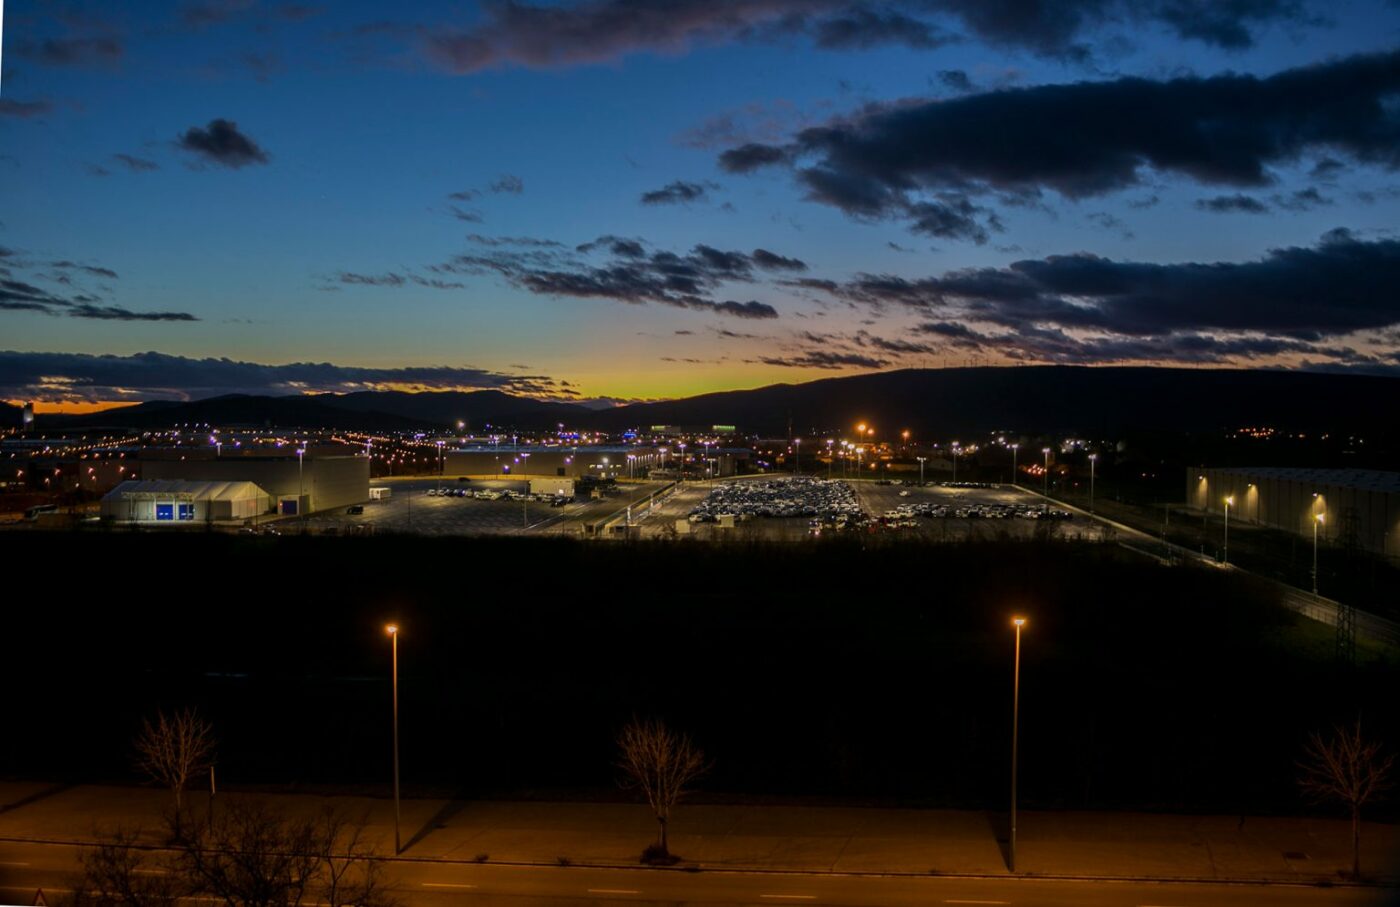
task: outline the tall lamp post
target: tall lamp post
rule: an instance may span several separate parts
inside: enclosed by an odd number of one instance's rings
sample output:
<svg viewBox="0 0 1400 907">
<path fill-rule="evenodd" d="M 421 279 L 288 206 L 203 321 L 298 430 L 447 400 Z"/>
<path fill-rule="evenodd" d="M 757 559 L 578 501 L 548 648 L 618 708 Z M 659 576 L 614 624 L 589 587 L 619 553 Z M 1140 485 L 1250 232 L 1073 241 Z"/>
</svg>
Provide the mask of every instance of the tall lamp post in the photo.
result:
<svg viewBox="0 0 1400 907">
<path fill-rule="evenodd" d="M 1314 596 L 1318 596 L 1318 544 L 1319 528 L 1325 521 L 1325 514 L 1316 514 L 1313 523 L 1313 540 L 1314 544 L 1312 572 L 1312 592 Z"/>
<path fill-rule="evenodd" d="M 794 439 L 795 462 L 794 474 L 800 473 L 800 449 L 801 439 L 799 438 Z"/>
<path fill-rule="evenodd" d="M 826 439 L 826 445 L 828 449 L 828 481 L 830 481 L 832 477 L 833 439 Z"/>
<path fill-rule="evenodd" d="M 304 455 L 306 451 L 304 446 L 297 449 L 298 461 L 299 494 L 297 504 L 297 512 L 299 517 L 304 521 L 305 513 L 303 470 L 303 465 Z"/>
<path fill-rule="evenodd" d="M 1043 448 L 1044 462 L 1043 487 L 1043 495 L 1048 498 L 1048 477 L 1049 473 L 1048 466 L 1048 460 L 1050 452 L 1050 447 Z"/>
<path fill-rule="evenodd" d="M 1013 675 L 1013 725 L 1011 763 L 1011 793 L 1009 851 L 1009 869 L 1014 874 L 1016 870 L 1017 817 L 1018 759 L 1019 702 L 1019 670 L 1021 630 L 1026 622 L 1025 618 L 1017 617 L 1012 620 L 1015 630 L 1015 649 Z"/>
<path fill-rule="evenodd" d="M 1089 500 L 1089 507 L 1090 513 L 1094 513 L 1094 496 L 1095 474 L 1095 469 L 1097 454 L 1090 454 L 1088 458 L 1090 462 L 1091 472 L 1091 480 Z"/>
<path fill-rule="evenodd" d="M 919 463 L 920 473 L 920 487 L 923 487 L 924 483 L 924 464 L 928 458 L 925 457 L 916 457 Z"/>
<path fill-rule="evenodd" d="M 1229 565 L 1228 554 L 1228 534 L 1229 516 L 1230 508 L 1233 504 L 1233 496 L 1227 496 L 1224 500 L 1224 528 L 1223 551 L 1223 563 Z"/>
<path fill-rule="evenodd" d="M 444 470 L 444 464 L 443 453 L 444 443 L 441 439 L 435 443 L 438 449 L 439 461 L 439 473 L 437 486 L 439 495 L 441 494 L 442 479 Z"/>
<path fill-rule="evenodd" d="M 951 444 L 952 456 L 952 463 L 953 467 L 952 472 L 952 480 L 955 484 L 957 480 L 957 460 L 960 449 L 959 442 L 955 441 Z"/>
<path fill-rule="evenodd" d="M 523 527 L 528 529 L 528 506 L 530 490 L 530 483 L 528 469 L 528 459 L 531 453 L 521 453 L 522 467 L 521 473 L 525 481 L 525 491 L 522 497 L 522 509 Z"/>
<path fill-rule="evenodd" d="M 389 624 L 385 628 L 391 639 L 392 659 L 391 663 L 392 691 L 393 749 L 393 784 L 395 815 L 395 856 L 399 855 L 402 851 L 400 833 L 401 809 L 400 804 L 399 732 L 398 727 L 397 639 L 399 627 L 395 624 Z"/>
</svg>

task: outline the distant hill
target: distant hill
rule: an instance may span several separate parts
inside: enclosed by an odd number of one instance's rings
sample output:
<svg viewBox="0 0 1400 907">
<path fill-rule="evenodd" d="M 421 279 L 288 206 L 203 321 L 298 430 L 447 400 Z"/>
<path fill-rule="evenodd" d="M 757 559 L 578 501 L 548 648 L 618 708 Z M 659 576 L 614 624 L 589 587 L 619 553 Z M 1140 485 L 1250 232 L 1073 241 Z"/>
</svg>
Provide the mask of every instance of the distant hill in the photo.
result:
<svg viewBox="0 0 1400 907">
<path fill-rule="evenodd" d="M 1393 409 L 1400 396 L 1400 378 L 1281 371 L 1115 367 L 1027 366 L 894 371 L 710 394 L 677 400 L 603 409 L 517 397 L 497 391 L 408 393 L 367 391 L 352 394 L 278 397 L 231 395 L 186 403 L 162 401 L 82 416 L 42 415 L 41 426 L 161 428 L 182 423 L 320 428 L 354 428 L 382 431 L 446 428 L 463 421 L 478 434 L 489 428 L 547 429 L 555 425 L 616 431 L 662 424 L 686 426 L 735 425 L 741 432 L 776 437 L 848 430 L 861 420 L 875 426 L 883 439 L 907 429 L 920 438 L 1001 430 L 1113 436 L 1129 432 L 1213 432 L 1259 424 L 1291 430 L 1395 434 Z M 0 414 L 18 422 L 18 408 Z"/>
<path fill-rule="evenodd" d="M 310 398 L 328 406 L 355 412 L 386 412 L 438 425 L 455 426 L 462 421 L 471 431 L 482 432 L 490 426 L 543 429 L 561 423 L 576 426 L 592 417 L 595 411 L 580 405 L 539 401 L 492 390 L 471 392 L 428 392 L 370 391 L 339 395 L 318 395 Z"/>
<path fill-rule="evenodd" d="M 711 394 L 667 402 L 636 404 L 596 413 L 592 424 L 611 429 L 659 424 L 692 425 L 733 424 L 748 432 L 785 438 L 789 425 L 798 436 L 824 430 L 848 430 L 861 420 L 874 425 L 885 439 L 905 429 L 922 436 L 1009 430 L 1112 435 L 1127 431 L 1199 432 L 1262 424 L 1308 430 L 1385 430 L 1400 394 L 1400 378 L 1280 371 L 1114 367 L 1025 366 L 895 371 Z"/>
<path fill-rule="evenodd" d="M 340 409 L 306 396 L 283 396 L 228 395 L 189 402 L 154 401 L 119 409 L 81 415 L 44 415 L 39 418 L 42 427 L 161 429 L 181 424 L 200 423 L 222 426 L 236 425 L 281 428 L 356 428 L 378 431 L 406 431 L 436 427 L 432 423 L 399 414 Z"/>
</svg>

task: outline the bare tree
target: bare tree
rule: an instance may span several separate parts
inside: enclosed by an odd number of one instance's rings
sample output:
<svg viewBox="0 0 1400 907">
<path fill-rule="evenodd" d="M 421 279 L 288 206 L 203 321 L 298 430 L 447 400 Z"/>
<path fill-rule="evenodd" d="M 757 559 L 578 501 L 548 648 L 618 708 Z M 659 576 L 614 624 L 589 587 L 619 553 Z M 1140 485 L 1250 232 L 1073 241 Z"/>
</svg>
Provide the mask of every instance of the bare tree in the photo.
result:
<svg viewBox="0 0 1400 907">
<path fill-rule="evenodd" d="M 366 822 L 350 823 L 333 808 L 309 819 L 288 818 L 273 811 L 260 802 L 235 802 L 207 825 L 192 823 L 181 824 L 171 817 L 172 833 L 178 853 L 178 867 L 192 892 L 219 900 L 230 907 L 294 907 L 304 902 L 341 907 L 397 907 L 373 850 L 364 839 Z"/>
<path fill-rule="evenodd" d="M 72 907 L 174 907 L 187 890 L 179 876 L 157 860 L 151 851 L 138 845 L 138 834 L 122 829 L 109 833 L 107 842 L 82 852 L 80 856 L 83 875 L 71 898 Z"/>
<path fill-rule="evenodd" d="M 162 711 L 158 712 L 154 722 L 145 718 L 135 742 L 138 757 L 136 765 L 154 780 L 170 788 L 173 792 L 177 814 L 183 805 L 183 792 L 191 778 L 205 771 L 211 766 L 215 751 L 215 743 L 212 726 L 201 718 L 194 709 L 182 709 L 169 716 Z"/>
<path fill-rule="evenodd" d="M 625 773 L 621 784 L 626 788 L 642 790 L 659 823 L 658 841 L 644 853 L 644 860 L 667 860 L 671 857 L 668 846 L 668 825 L 672 809 L 687 791 L 688 786 L 709 769 L 704 756 L 687 735 L 674 732 L 659 720 L 642 721 L 634 718 L 621 731 L 618 740 L 621 757 L 617 766 Z"/>
<path fill-rule="evenodd" d="M 1351 814 L 1353 859 L 1352 876 L 1360 878 L 1360 816 L 1362 807 L 1373 801 L 1391 786 L 1389 776 L 1395 761 L 1395 754 L 1383 754 L 1379 743 L 1364 738 L 1359 718 L 1352 728 L 1336 727 L 1331 736 L 1324 739 L 1320 733 L 1313 733 L 1305 747 L 1303 760 L 1298 763 L 1300 785 L 1308 796 L 1315 801 L 1338 801 L 1348 806 Z"/>
</svg>

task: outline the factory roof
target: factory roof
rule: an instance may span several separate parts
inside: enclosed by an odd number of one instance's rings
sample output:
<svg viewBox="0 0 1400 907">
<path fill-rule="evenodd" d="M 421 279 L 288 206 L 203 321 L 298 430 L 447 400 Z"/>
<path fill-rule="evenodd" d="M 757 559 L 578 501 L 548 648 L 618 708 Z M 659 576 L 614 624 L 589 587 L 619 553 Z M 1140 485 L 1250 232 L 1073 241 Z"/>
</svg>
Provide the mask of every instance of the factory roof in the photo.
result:
<svg viewBox="0 0 1400 907">
<path fill-rule="evenodd" d="M 202 500 L 243 500 L 255 497 L 268 497 L 268 493 L 251 481 L 210 481 L 163 479 L 147 480 L 128 480 L 116 485 L 103 499 L 122 499 L 128 497 L 167 497 Z"/>
<path fill-rule="evenodd" d="M 1356 469 L 1328 469 L 1285 467 L 1232 467 L 1215 469 L 1218 472 L 1265 479 L 1296 482 L 1304 484 L 1336 486 L 1363 491 L 1400 494 L 1400 472 Z"/>
</svg>

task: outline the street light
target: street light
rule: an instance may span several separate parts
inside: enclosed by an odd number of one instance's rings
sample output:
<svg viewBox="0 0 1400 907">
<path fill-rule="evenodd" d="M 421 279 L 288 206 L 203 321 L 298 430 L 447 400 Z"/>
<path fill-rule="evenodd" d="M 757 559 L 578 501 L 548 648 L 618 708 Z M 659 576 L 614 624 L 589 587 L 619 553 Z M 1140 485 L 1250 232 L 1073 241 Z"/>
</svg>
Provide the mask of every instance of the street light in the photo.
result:
<svg viewBox="0 0 1400 907">
<path fill-rule="evenodd" d="M 1230 508 L 1233 504 L 1234 500 L 1233 496 L 1227 496 L 1224 500 L 1224 531 L 1223 554 L 1223 563 L 1228 565 L 1228 525 Z"/>
<path fill-rule="evenodd" d="M 956 484 L 957 478 L 957 459 L 959 452 L 959 442 L 955 441 L 951 444 L 952 456 L 952 465 L 953 463 L 952 480 L 955 485 Z"/>
<path fill-rule="evenodd" d="M 1019 446 L 1019 443 L 1014 443 L 1010 446 L 1013 453 L 1013 466 L 1012 483 L 1014 487 L 1017 483 L 1017 454 Z"/>
<path fill-rule="evenodd" d="M 1089 501 L 1089 509 L 1092 514 L 1094 511 L 1094 499 L 1095 467 L 1097 454 L 1090 454 L 1088 458 L 1090 462 L 1091 472 L 1091 483 Z"/>
<path fill-rule="evenodd" d="M 443 453 L 444 442 L 439 440 L 435 443 L 438 449 L 439 459 L 439 475 L 438 487 L 439 495 L 441 492 L 442 480 L 444 468 Z"/>
<path fill-rule="evenodd" d="M 1325 521 L 1325 514 L 1316 514 L 1314 518 L 1313 527 L 1313 539 L 1314 545 L 1312 573 L 1312 591 L 1315 597 L 1318 595 L 1318 538 L 1319 528 Z"/>
<path fill-rule="evenodd" d="M 400 834 L 401 811 L 400 806 L 400 778 L 399 755 L 397 660 L 397 647 L 398 625 L 389 623 L 385 628 L 391 639 L 392 658 L 391 665 L 392 687 L 393 745 L 393 784 L 395 811 L 395 856 L 402 852 Z"/>
<path fill-rule="evenodd" d="M 1050 452 L 1050 448 L 1048 447 L 1043 448 L 1044 462 L 1043 489 L 1043 496 L 1048 497 L 1048 460 Z"/>
<path fill-rule="evenodd" d="M 801 439 L 799 438 L 794 439 L 795 459 L 795 464 L 794 473 L 800 473 L 800 449 Z"/>
<path fill-rule="evenodd" d="M 924 483 L 924 464 L 927 458 L 925 457 L 916 457 L 919 463 L 920 473 L 920 487 L 923 487 Z"/>
<path fill-rule="evenodd" d="M 297 449 L 298 461 L 299 493 L 297 504 L 297 511 L 299 516 L 304 520 L 305 515 L 304 498 L 303 463 L 304 455 L 306 451 L 304 446 Z"/>
<path fill-rule="evenodd" d="M 1013 726 L 1011 764 L 1011 799 L 1009 849 L 1009 869 L 1013 874 L 1016 870 L 1017 807 L 1019 702 L 1019 669 L 1021 630 L 1026 622 L 1025 618 L 1017 617 L 1012 620 L 1015 630 L 1015 649 L 1013 675 Z"/>
<path fill-rule="evenodd" d="M 530 483 L 528 471 L 528 459 L 531 454 L 527 452 L 519 454 L 523 460 L 521 473 L 525 480 L 525 491 L 522 497 L 522 511 L 523 527 L 528 529 L 528 505 L 530 490 Z"/>
<path fill-rule="evenodd" d="M 826 439 L 826 445 L 828 449 L 828 481 L 830 481 L 832 477 L 833 439 Z"/>
</svg>

